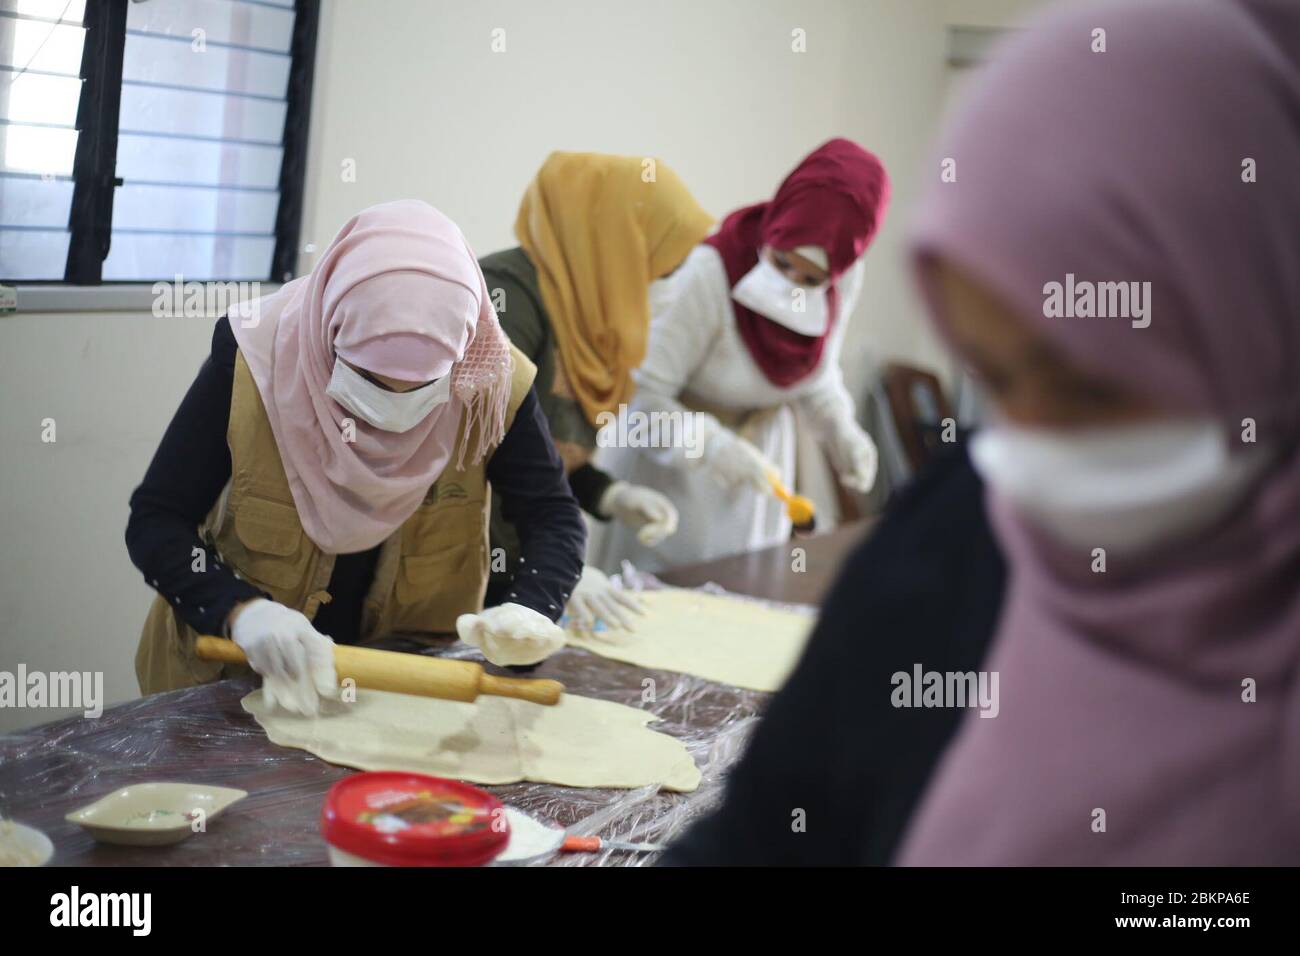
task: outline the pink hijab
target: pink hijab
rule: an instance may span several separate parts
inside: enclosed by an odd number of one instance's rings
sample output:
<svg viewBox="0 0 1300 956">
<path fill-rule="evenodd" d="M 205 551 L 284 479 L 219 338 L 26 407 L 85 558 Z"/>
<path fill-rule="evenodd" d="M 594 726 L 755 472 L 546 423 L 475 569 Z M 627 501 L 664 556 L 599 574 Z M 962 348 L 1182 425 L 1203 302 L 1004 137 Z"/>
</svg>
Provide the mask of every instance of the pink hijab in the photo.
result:
<svg viewBox="0 0 1300 956">
<path fill-rule="evenodd" d="M 464 236 L 453 222 L 425 202 L 405 200 L 374 206 L 359 213 L 340 230 L 311 272 L 255 303 L 250 315 L 230 317 L 234 334 L 266 408 L 299 517 L 309 538 L 329 554 L 363 551 L 382 542 L 410 516 L 455 453 L 462 469 L 472 427 L 480 424 L 472 460 L 480 461 L 503 436 L 513 366 L 508 342 L 498 323 L 481 270 Z M 410 381 L 428 381 L 451 373 L 451 398 L 409 431 L 391 434 L 355 418 L 355 442 L 344 441 L 343 422 L 355 417 L 326 394 L 337 354 L 369 372 Z M 462 418 L 466 427 L 456 449 Z"/>
<path fill-rule="evenodd" d="M 1111 554 L 1105 575 L 1044 542 L 995 494 L 990 514 L 1010 567 L 1008 591 L 987 668 L 1000 676 L 1000 714 L 990 720 L 970 711 L 933 780 L 900 853 L 904 864 L 1279 864 L 1300 862 L 1300 232 L 1300 12 L 1293 0 L 1111 0 L 1051 15 L 996 52 L 945 135 L 940 155 L 956 160 L 957 183 L 937 184 L 922 207 L 914 240 L 919 263 L 942 257 L 986 284 L 1081 366 L 1144 393 L 1171 410 L 1215 417 L 1236 435 L 1247 417 L 1281 455 L 1250 498 L 1218 526 L 1174 550 L 1124 561 Z M 1084 281 L 1151 281 L 1151 325 L 1135 329 L 1128 320 L 1043 317 L 1043 285 L 1069 273 Z M 1108 53 L 1091 53 L 1092 30 L 1106 29 Z M 927 283 L 932 313 L 942 331 L 942 304 Z M 1243 701 L 1246 681 L 1254 681 L 1256 702 Z M 1258 181 L 1242 179 L 1249 158 Z"/>
</svg>

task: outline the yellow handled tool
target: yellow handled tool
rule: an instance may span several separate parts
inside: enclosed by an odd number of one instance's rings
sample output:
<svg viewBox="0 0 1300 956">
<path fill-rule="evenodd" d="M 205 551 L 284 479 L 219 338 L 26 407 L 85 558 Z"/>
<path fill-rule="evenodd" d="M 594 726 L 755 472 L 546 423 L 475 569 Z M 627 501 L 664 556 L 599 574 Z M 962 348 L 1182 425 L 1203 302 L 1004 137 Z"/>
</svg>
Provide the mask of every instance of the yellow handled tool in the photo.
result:
<svg viewBox="0 0 1300 956">
<path fill-rule="evenodd" d="M 815 530 L 815 509 L 812 501 L 805 496 L 794 494 L 785 487 L 777 474 L 773 472 L 768 475 L 774 494 L 786 504 L 788 514 L 796 531 L 800 533 L 810 533 Z"/>
<path fill-rule="evenodd" d="M 346 645 L 335 645 L 334 653 L 336 674 L 340 682 L 350 678 L 360 687 L 459 701 L 472 702 L 482 693 L 524 700 L 543 705 L 558 704 L 565 686 L 556 680 L 506 678 L 487 673 L 479 663 Z M 197 656 L 205 660 L 246 665 L 247 659 L 242 649 L 231 640 L 201 635 L 195 642 Z"/>
</svg>

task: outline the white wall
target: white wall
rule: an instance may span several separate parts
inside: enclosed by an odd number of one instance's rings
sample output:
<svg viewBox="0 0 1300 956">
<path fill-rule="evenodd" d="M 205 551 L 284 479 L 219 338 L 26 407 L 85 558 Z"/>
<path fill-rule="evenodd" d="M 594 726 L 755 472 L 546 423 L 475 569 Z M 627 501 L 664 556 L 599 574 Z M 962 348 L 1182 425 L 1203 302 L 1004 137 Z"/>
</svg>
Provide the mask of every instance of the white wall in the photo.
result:
<svg viewBox="0 0 1300 956">
<path fill-rule="evenodd" d="M 369 203 L 406 196 L 424 197 L 458 220 L 480 254 L 512 244 L 511 227 L 523 187 L 549 150 L 560 148 L 657 155 L 678 170 L 706 208 L 720 216 L 737 205 L 765 198 L 802 154 L 834 134 L 854 139 L 880 154 L 894 179 L 894 204 L 869 258 L 868 285 L 844 354 L 845 370 L 855 393 L 864 391 L 869 360 L 894 355 L 937 366 L 944 362 L 923 325 L 901 264 L 901 242 L 946 88 L 945 23 L 1004 23 L 1034 0 L 845 0 L 658 0 L 654 3 L 421 0 L 325 0 L 318 62 L 304 239 L 322 247 L 346 218 Z M 133 651 L 151 594 L 128 559 L 123 542 L 128 498 L 209 345 L 211 322 L 118 313 L 0 316 L 0 669 L 103 670 L 110 702 L 135 697 Z M 0 709 L 0 731 L 54 718 L 58 713 Z M 807 53 L 790 52 L 791 29 L 807 32 Z M 490 52 L 492 29 L 505 28 L 506 53 Z M 41 443 L 40 422 L 56 420 L 57 442 Z M 356 160 L 357 182 L 342 182 L 341 163 Z"/>
<path fill-rule="evenodd" d="M 845 365 L 857 393 L 865 383 L 866 355 L 901 355 L 928 362 L 937 354 L 920 322 L 898 259 L 901 235 L 945 85 L 943 7 L 937 0 L 830 0 L 823 2 L 658 0 L 653 4 L 597 2 L 535 3 L 501 0 L 470 5 L 387 0 L 366 4 L 326 2 L 326 36 L 314 128 L 313 204 L 304 235 L 321 248 L 349 215 L 370 203 L 411 195 L 427 199 L 458 221 L 480 254 L 515 244 L 511 229 L 523 189 L 549 151 L 557 148 L 658 156 L 675 168 L 707 209 L 720 217 L 735 207 L 768 197 L 798 159 L 833 134 L 852 138 L 881 155 L 894 180 L 895 201 L 870 258 L 866 291 L 846 344 Z M 791 30 L 806 30 L 807 53 L 791 52 Z M 493 29 L 505 29 L 506 52 L 493 53 Z M 355 160 L 356 182 L 343 182 L 344 160 Z"/>
<path fill-rule="evenodd" d="M 140 481 L 168 421 L 197 370 L 211 338 L 212 322 L 198 319 L 156 319 L 149 315 L 103 313 L 91 315 L 23 315 L 0 317 L 0 592 L 0 669 L 11 671 L 20 663 L 42 671 L 103 671 L 106 696 L 113 702 L 137 696 L 132 658 L 152 593 L 128 558 L 124 542 L 130 492 Z M 0 731 L 53 719 L 65 712 L 0 709 Z M 42 442 L 42 420 L 55 419 L 55 442 Z"/>
</svg>

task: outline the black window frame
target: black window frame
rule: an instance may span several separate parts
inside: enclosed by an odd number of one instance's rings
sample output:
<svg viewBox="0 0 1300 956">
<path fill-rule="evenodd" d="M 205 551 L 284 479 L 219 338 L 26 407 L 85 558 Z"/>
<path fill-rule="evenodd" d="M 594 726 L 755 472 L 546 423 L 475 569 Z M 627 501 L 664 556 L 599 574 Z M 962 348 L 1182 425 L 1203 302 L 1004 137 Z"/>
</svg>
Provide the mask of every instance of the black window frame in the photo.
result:
<svg viewBox="0 0 1300 956">
<path fill-rule="evenodd" d="M 115 189 L 125 182 L 115 175 L 128 3 L 132 0 L 89 0 L 83 22 L 86 31 L 80 74 L 83 83 L 76 122 L 78 138 L 72 173 L 73 195 L 69 212 L 69 244 L 63 280 L 12 281 L 19 285 L 79 286 L 148 284 L 151 280 L 102 280 L 103 263 L 110 252 Z M 267 282 L 287 281 L 295 274 L 303 213 L 307 152 L 316 49 L 320 15 L 319 0 L 295 0 L 282 148 L 274 250 Z M 229 277 L 212 276 L 210 281 L 223 281 Z"/>
</svg>

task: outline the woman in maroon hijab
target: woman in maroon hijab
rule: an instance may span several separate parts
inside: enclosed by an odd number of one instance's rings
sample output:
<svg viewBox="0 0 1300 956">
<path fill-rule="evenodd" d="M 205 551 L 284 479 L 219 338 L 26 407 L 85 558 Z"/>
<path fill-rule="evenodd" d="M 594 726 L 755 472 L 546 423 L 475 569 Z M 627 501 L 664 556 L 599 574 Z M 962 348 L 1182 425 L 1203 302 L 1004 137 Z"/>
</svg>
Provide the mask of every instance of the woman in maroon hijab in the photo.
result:
<svg viewBox="0 0 1300 956">
<path fill-rule="evenodd" d="M 847 139 L 832 139 L 807 156 L 781 185 L 773 199 L 737 210 L 653 294 L 654 314 L 647 357 L 635 375 L 638 387 L 634 413 L 700 413 L 690 418 L 699 428 L 680 434 L 672 447 L 607 447 L 598 455 L 603 467 L 626 480 L 660 489 L 674 501 L 681 514 L 678 533 L 653 548 L 613 527 L 596 546 L 598 566 L 613 567 L 626 558 L 647 570 L 776 544 L 788 539 L 791 527 L 783 506 L 771 493 L 770 474 L 793 486 L 795 441 L 793 406 L 799 407 L 847 488 L 865 492 L 874 484 L 877 451 L 855 419 L 853 402 L 844 386 L 838 363 L 840 346 L 863 281 L 863 255 L 881 223 L 890 188 L 884 167 L 876 157 Z"/>
</svg>

